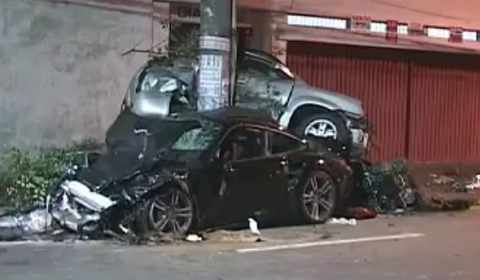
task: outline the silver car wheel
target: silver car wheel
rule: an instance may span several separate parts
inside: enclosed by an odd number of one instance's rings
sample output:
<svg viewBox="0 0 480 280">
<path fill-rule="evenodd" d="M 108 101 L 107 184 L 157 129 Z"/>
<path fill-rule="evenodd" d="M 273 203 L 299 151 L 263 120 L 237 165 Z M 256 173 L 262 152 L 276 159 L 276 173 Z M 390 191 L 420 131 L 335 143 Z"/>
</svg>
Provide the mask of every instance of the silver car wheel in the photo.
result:
<svg viewBox="0 0 480 280">
<path fill-rule="evenodd" d="M 303 195 L 303 205 L 307 214 L 308 214 L 311 220 L 315 221 L 319 221 L 324 219 L 324 213 L 332 213 L 332 209 L 335 205 L 335 189 L 332 183 L 322 172 L 321 174 L 312 176 L 305 189 Z"/>
<path fill-rule="evenodd" d="M 324 119 L 317 119 L 308 124 L 305 129 L 304 134 L 308 136 L 312 136 L 322 138 L 332 138 L 337 141 L 338 133 L 337 128 L 334 123 L 328 120 Z"/>
<path fill-rule="evenodd" d="M 192 202 L 186 193 L 176 188 L 171 188 L 167 193 L 157 196 L 152 202 L 149 207 L 149 222 L 157 233 L 162 233 L 173 232 L 175 235 L 180 236 L 184 235 L 189 229 L 193 222 L 194 210 Z"/>
</svg>

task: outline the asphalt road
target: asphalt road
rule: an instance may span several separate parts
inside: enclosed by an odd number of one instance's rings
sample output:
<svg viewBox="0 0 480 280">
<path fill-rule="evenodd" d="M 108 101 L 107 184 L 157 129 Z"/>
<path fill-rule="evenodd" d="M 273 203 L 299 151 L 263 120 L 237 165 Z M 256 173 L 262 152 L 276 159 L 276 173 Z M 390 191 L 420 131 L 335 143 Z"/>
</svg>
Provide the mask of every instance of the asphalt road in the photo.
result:
<svg viewBox="0 0 480 280">
<path fill-rule="evenodd" d="M 361 222 L 355 227 L 336 225 L 281 228 L 261 230 L 266 242 L 254 243 L 247 233 L 218 233 L 203 243 L 170 245 L 155 247 L 131 247 L 95 242 L 17 244 L 0 244 L 0 280 L 28 280 L 32 279 L 65 280 L 69 279 L 82 280 L 96 279 L 105 280 L 193 279 L 197 280 L 238 279 L 283 279 L 362 280 L 390 279 L 399 280 L 430 279 L 438 280 L 459 279 L 479 279 L 480 271 L 479 259 L 480 253 L 480 212 L 470 211 L 465 213 L 447 214 L 435 214 L 407 217 L 383 218 Z M 299 245 L 308 247 L 241 253 L 237 250 L 253 248 L 266 249 L 279 249 L 279 246 L 294 247 Z M 411 238 L 378 241 L 378 238 L 413 233 L 418 234 Z"/>
</svg>

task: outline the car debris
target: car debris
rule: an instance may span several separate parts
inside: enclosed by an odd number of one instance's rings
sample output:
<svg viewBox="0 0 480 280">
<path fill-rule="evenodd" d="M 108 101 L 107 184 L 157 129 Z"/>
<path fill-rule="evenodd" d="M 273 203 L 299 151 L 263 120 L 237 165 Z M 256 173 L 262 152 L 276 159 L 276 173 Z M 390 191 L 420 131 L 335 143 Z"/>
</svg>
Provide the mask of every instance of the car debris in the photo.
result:
<svg viewBox="0 0 480 280">
<path fill-rule="evenodd" d="M 188 234 L 185 239 L 186 241 L 191 242 L 199 242 L 203 241 L 203 238 L 195 234 Z"/>
<path fill-rule="evenodd" d="M 372 207 L 349 207 L 345 210 L 344 216 L 348 219 L 352 219 L 352 218 L 357 220 L 372 219 L 377 217 L 378 215 L 378 211 Z"/>
<path fill-rule="evenodd" d="M 475 180 L 471 183 L 466 185 L 465 188 L 467 190 L 472 191 L 476 189 L 480 189 L 480 174 L 476 174 L 478 175 L 475 175 Z"/>
<path fill-rule="evenodd" d="M 478 170 L 464 170 L 453 165 L 454 164 L 432 164 L 417 168 L 413 170 L 412 179 L 416 187 L 418 195 L 417 208 L 426 211 L 463 210 L 469 209 L 471 206 L 478 205 L 479 197 L 478 185 L 479 179 L 478 175 Z"/>
<path fill-rule="evenodd" d="M 406 161 L 402 159 L 387 161 L 376 164 L 372 164 L 366 161 L 362 161 L 362 168 L 358 178 L 361 188 L 356 189 L 357 193 L 352 195 L 359 200 L 355 206 L 362 206 L 372 210 L 378 214 L 392 214 L 396 213 L 400 210 L 406 211 L 412 209 L 416 201 L 416 190 L 410 183 L 407 176 L 408 170 L 408 165 Z"/>
<path fill-rule="evenodd" d="M 350 218 L 352 219 L 340 218 L 333 218 L 329 220 L 328 219 L 327 224 L 348 225 L 351 226 L 356 226 L 357 224 L 357 223 L 356 219 Z"/>
<path fill-rule="evenodd" d="M 52 218 L 45 208 L 37 205 L 20 211 L 16 211 L 4 213 L 0 216 L 0 241 L 36 240 L 41 239 L 41 235 L 52 229 Z"/>
</svg>

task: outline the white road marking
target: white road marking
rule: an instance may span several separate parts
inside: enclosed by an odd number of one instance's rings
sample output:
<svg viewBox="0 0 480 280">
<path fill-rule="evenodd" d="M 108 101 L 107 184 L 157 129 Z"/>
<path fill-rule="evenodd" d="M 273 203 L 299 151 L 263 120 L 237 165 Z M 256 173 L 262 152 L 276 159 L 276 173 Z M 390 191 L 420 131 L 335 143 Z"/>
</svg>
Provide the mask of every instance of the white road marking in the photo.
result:
<svg viewBox="0 0 480 280">
<path fill-rule="evenodd" d="M 343 239 L 338 240 L 322 241 L 301 243 L 280 245 L 263 247 L 246 248 L 242 249 L 237 249 L 237 253 L 246 253 L 268 251 L 291 249 L 319 246 L 340 245 L 344 244 L 359 243 L 365 242 L 382 241 L 403 239 L 414 238 L 418 238 L 426 235 L 422 233 L 407 233 L 405 234 L 395 235 L 379 236 L 367 237 L 363 238 Z"/>
</svg>

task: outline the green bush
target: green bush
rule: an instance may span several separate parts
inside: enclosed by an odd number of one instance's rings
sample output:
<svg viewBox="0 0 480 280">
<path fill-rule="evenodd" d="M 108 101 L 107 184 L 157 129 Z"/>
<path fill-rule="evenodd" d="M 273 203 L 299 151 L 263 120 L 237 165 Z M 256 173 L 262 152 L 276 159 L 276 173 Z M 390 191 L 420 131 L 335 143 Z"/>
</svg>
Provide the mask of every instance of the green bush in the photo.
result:
<svg viewBox="0 0 480 280">
<path fill-rule="evenodd" d="M 65 148 L 47 147 L 49 148 L 37 148 L 23 149 L 14 147 L 8 148 L 4 151 L 0 163 L 0 206 L 23 207 L 39 201 L 43 201 L 47 193 L 48 189 L 52 184 L 56 180 L 62 175 L 66 164 L 77 159 L 80 152 L 99 149 L 100 145 L 93 140 L 86 140 L 75 143 Z"/>
</svg>

